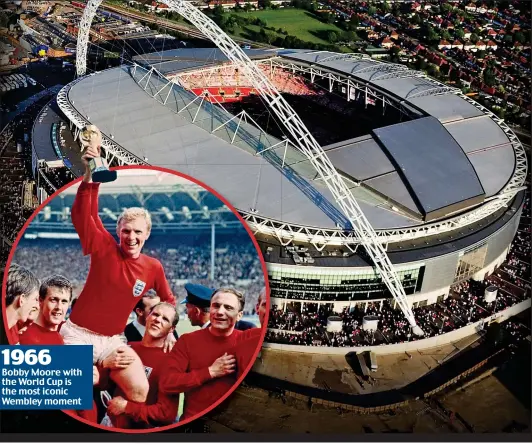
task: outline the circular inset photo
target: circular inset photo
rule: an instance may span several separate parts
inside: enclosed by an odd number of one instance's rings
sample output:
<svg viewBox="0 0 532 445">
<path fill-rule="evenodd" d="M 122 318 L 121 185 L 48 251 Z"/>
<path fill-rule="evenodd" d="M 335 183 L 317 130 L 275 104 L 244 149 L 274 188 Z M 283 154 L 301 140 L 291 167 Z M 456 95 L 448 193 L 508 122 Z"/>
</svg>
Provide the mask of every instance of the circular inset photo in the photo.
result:
<svg viewBox="0 0 532 445">
<path fill-rule="evenodd" d="M 86 423 L 105 429 L 132 432 L 158 431 L 187 423 L 207 413 L 230 395 L 251 368 L 262 344 L 266 328 L 269 304 L 266 267 L 254 237 L 234 208 L 214 191 L 194 179 L 172 171 L 149 167 L 121 167 L 109 170 L 106 165 L 91 160 L 84 177 L 55 193 L 29 219 L 13 246 L 4 276 L 2 308 L 8 339 L 12 345 L 93 345 L 93 406 L 92 410 L 64 411 Z M 92 182 L 97 176 L 102 182 Z"/>
</svg>

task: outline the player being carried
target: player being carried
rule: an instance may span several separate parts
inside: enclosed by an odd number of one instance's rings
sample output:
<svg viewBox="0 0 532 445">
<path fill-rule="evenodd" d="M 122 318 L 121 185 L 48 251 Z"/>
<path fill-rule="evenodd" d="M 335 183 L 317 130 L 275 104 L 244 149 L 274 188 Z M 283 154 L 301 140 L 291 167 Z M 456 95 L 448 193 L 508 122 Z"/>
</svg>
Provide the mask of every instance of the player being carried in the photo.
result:
<svg viewBox="0 0 532 445">
<path fill-rule="evenodd" d="M 123 355 L 126 362 L 131 362 L 123 369 L 112 369 L 109 376 L 121 389 L 128 400 L 143 403 L 146 399 L 149 387 L 143 366 L 137 354 L 125 345 L 125 339 L 122 335 L 129 316 L 140 298 L 150 289 L 154 288 L 162 300 L 175 306 L 175 298 L 166 279 L 162 265 L 158 260 L 140 253 L 150 234 L 151 226 L 151 217 L 144 208 L 129 208 L 124 210 L 117 220 L 118 245 L 110 233 L 104 227 L 98 215 L 98 201 L 99 183 L 92 182 L 89 160 L 100 156 L 101 144 L 101 134 L 96 127 L 91 126 L 92 136 L 84 140 L 86 148 L 82 157 L 86 169 L 72 208 L 72 221 L 80 239 L 84 255 L 91 255 L 90 269 L 83 289 L 69 319 L 62 327 L 60 332 L 64 339 L 65 344 L 93 344 L 93 363 L 102 368 L 105 359 L 112 354 Z M 170 351 L 175 341 L 173 335 L 169 335 L 165 343 L 164 352 Z"/>
</svg>

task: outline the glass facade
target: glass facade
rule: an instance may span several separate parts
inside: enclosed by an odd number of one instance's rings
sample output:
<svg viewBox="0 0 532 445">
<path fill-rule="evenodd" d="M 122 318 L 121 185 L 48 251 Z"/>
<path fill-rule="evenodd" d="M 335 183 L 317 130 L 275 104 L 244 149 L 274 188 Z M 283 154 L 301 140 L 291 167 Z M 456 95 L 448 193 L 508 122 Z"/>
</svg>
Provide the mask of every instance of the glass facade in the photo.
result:
<svg viewBox="0 0 532 445">
<path fill-rule="evenodd" d="M 284 270 L 278 269 L 269 271 L 269 281 L 272 298 L 320 301 L 361 301 L 391 298 L 391 295 L 380 277 L 373 270 L 364 270 L 349 273 L 344 269 L 340 268 L 326 274 L 318 270 L 314 273 L 307 270 L 288 269 Z M 421 289 L 425 265 L 415 268 L 397 271 L 407 295 L 415 293 Z"/>
<path fill-rule="evenodd" d="M 488 244 L 484 242 L 484 244 L 473 249 L 464 252 L 464 254 L 460 257 L 453 284 L 469 279 L 477 272 L 484 267 Z"/>
</svg>

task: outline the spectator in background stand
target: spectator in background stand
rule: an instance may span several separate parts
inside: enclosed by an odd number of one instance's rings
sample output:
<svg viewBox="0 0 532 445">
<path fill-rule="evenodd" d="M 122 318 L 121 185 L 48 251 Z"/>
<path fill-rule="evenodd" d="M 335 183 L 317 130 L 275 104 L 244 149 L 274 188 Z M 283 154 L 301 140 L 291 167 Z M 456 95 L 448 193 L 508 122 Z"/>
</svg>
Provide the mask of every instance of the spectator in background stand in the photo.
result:
<svg viewBox="0 0 532 445">
<path fill-rule="evenodd" d="M 55 275 L 44 279 L 40 286 L 39 297 L 40 310 L 37 319 L 20 337 L 20 344 L 27 345 L 35 344 L 48 345 L 64 345 L 63 339 L 57 330 L 64 321 L 72 296 L 72 286 L 69 280 L 60 275 Z"/>
<path fill-rule="evenodd" d="M 19 336 L 17 322 L 25 323 L 33 310 L 38 310 L 39 306 L 39 281 L 31 271 L 19 265 L 12 263 L 8 273 L 6 288 L 6 309 L 7 333 L 8 339 L 11 344 L 19 344 Z"/>
<path fill-rule="evenodd" d="M 128 342 L 141 341 L 145 333 L 146 327 L 146 320 L 152 308 L 160 302 L 160 298 L 156 294 L 155 290 L 150 289 L 139 301 L 135 307 L 134 310 L 137 316 L 135 320 L 127 325 L 124 331 L 124 334 Z"/>
</svg>

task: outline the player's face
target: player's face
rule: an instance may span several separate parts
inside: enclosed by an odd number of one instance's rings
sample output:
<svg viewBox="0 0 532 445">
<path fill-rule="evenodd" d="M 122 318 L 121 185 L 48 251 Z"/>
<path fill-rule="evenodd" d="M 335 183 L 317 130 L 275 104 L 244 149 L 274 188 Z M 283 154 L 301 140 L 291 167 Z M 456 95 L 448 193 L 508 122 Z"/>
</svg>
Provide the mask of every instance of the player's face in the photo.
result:
<svg viewBox="0 0 532 445">
<path fill-rule="evenodd" d="M 41 310 L 43 321 L 47 324 L 53 326 L 59 326 L 64 321 L 70 302 L 70 292 L 66 289 L 61 289 L 54 287 L 50 287 L 45 298 L 41 304 Z"/>
<path fill-rule="evenodd" d="M 238 321 L 242 318 L 243 312 L 239 310 L 239 304 L 238 299 L 234 294 L 226 292 L 218 292 L 211 298 L 210 315 L 211 326 L 216 329 L 222 331 L 227 331 L 233 328 Z"/>
<path fill-rule="evenodd" d="M 149 236 L 148 227 L 145 218 L 140 217 L 129 221 L 121 221 L 118 227 L 118 234 L 120 241 L 121 250 L 128 256 L 134 258 L 138 258 L 146 240 Z"/>
<path fill-rule="evenodd" d="M 256 306 L 256 312 L 258 313 L 259 319 L 261 326 L 265 326 L 265 321 L 267 310 L 267 302 L 265 296 L 263 298 L 259 299 L 259 301 Z"/>
<path fill-rule="evenodd" d="M 39 299 L 38 290 L 36 289 L 29 294 L 21 296 L 21 321 L 26 322 L 30 316 L 34 311 L 39 311 Z"/>
<path fill-rule="evenodd" d="M 160 297 L 156 297 L 144 298 L 144 310 L 142 315 L 141 320 L 145 324 L 148 317 L 153 307 L 159 303 L 160 303 Z"/>
<path fill-rule="evenodd" d="M 172 330 L 172 322 L 177 313 L 169 306 L 164 305 L 156 308 L 150 314 L 147 319 L 146 326 L 147 331 L 151 336 L 155 338 L 159 338 L 166 337 Z"/>
</svg>

